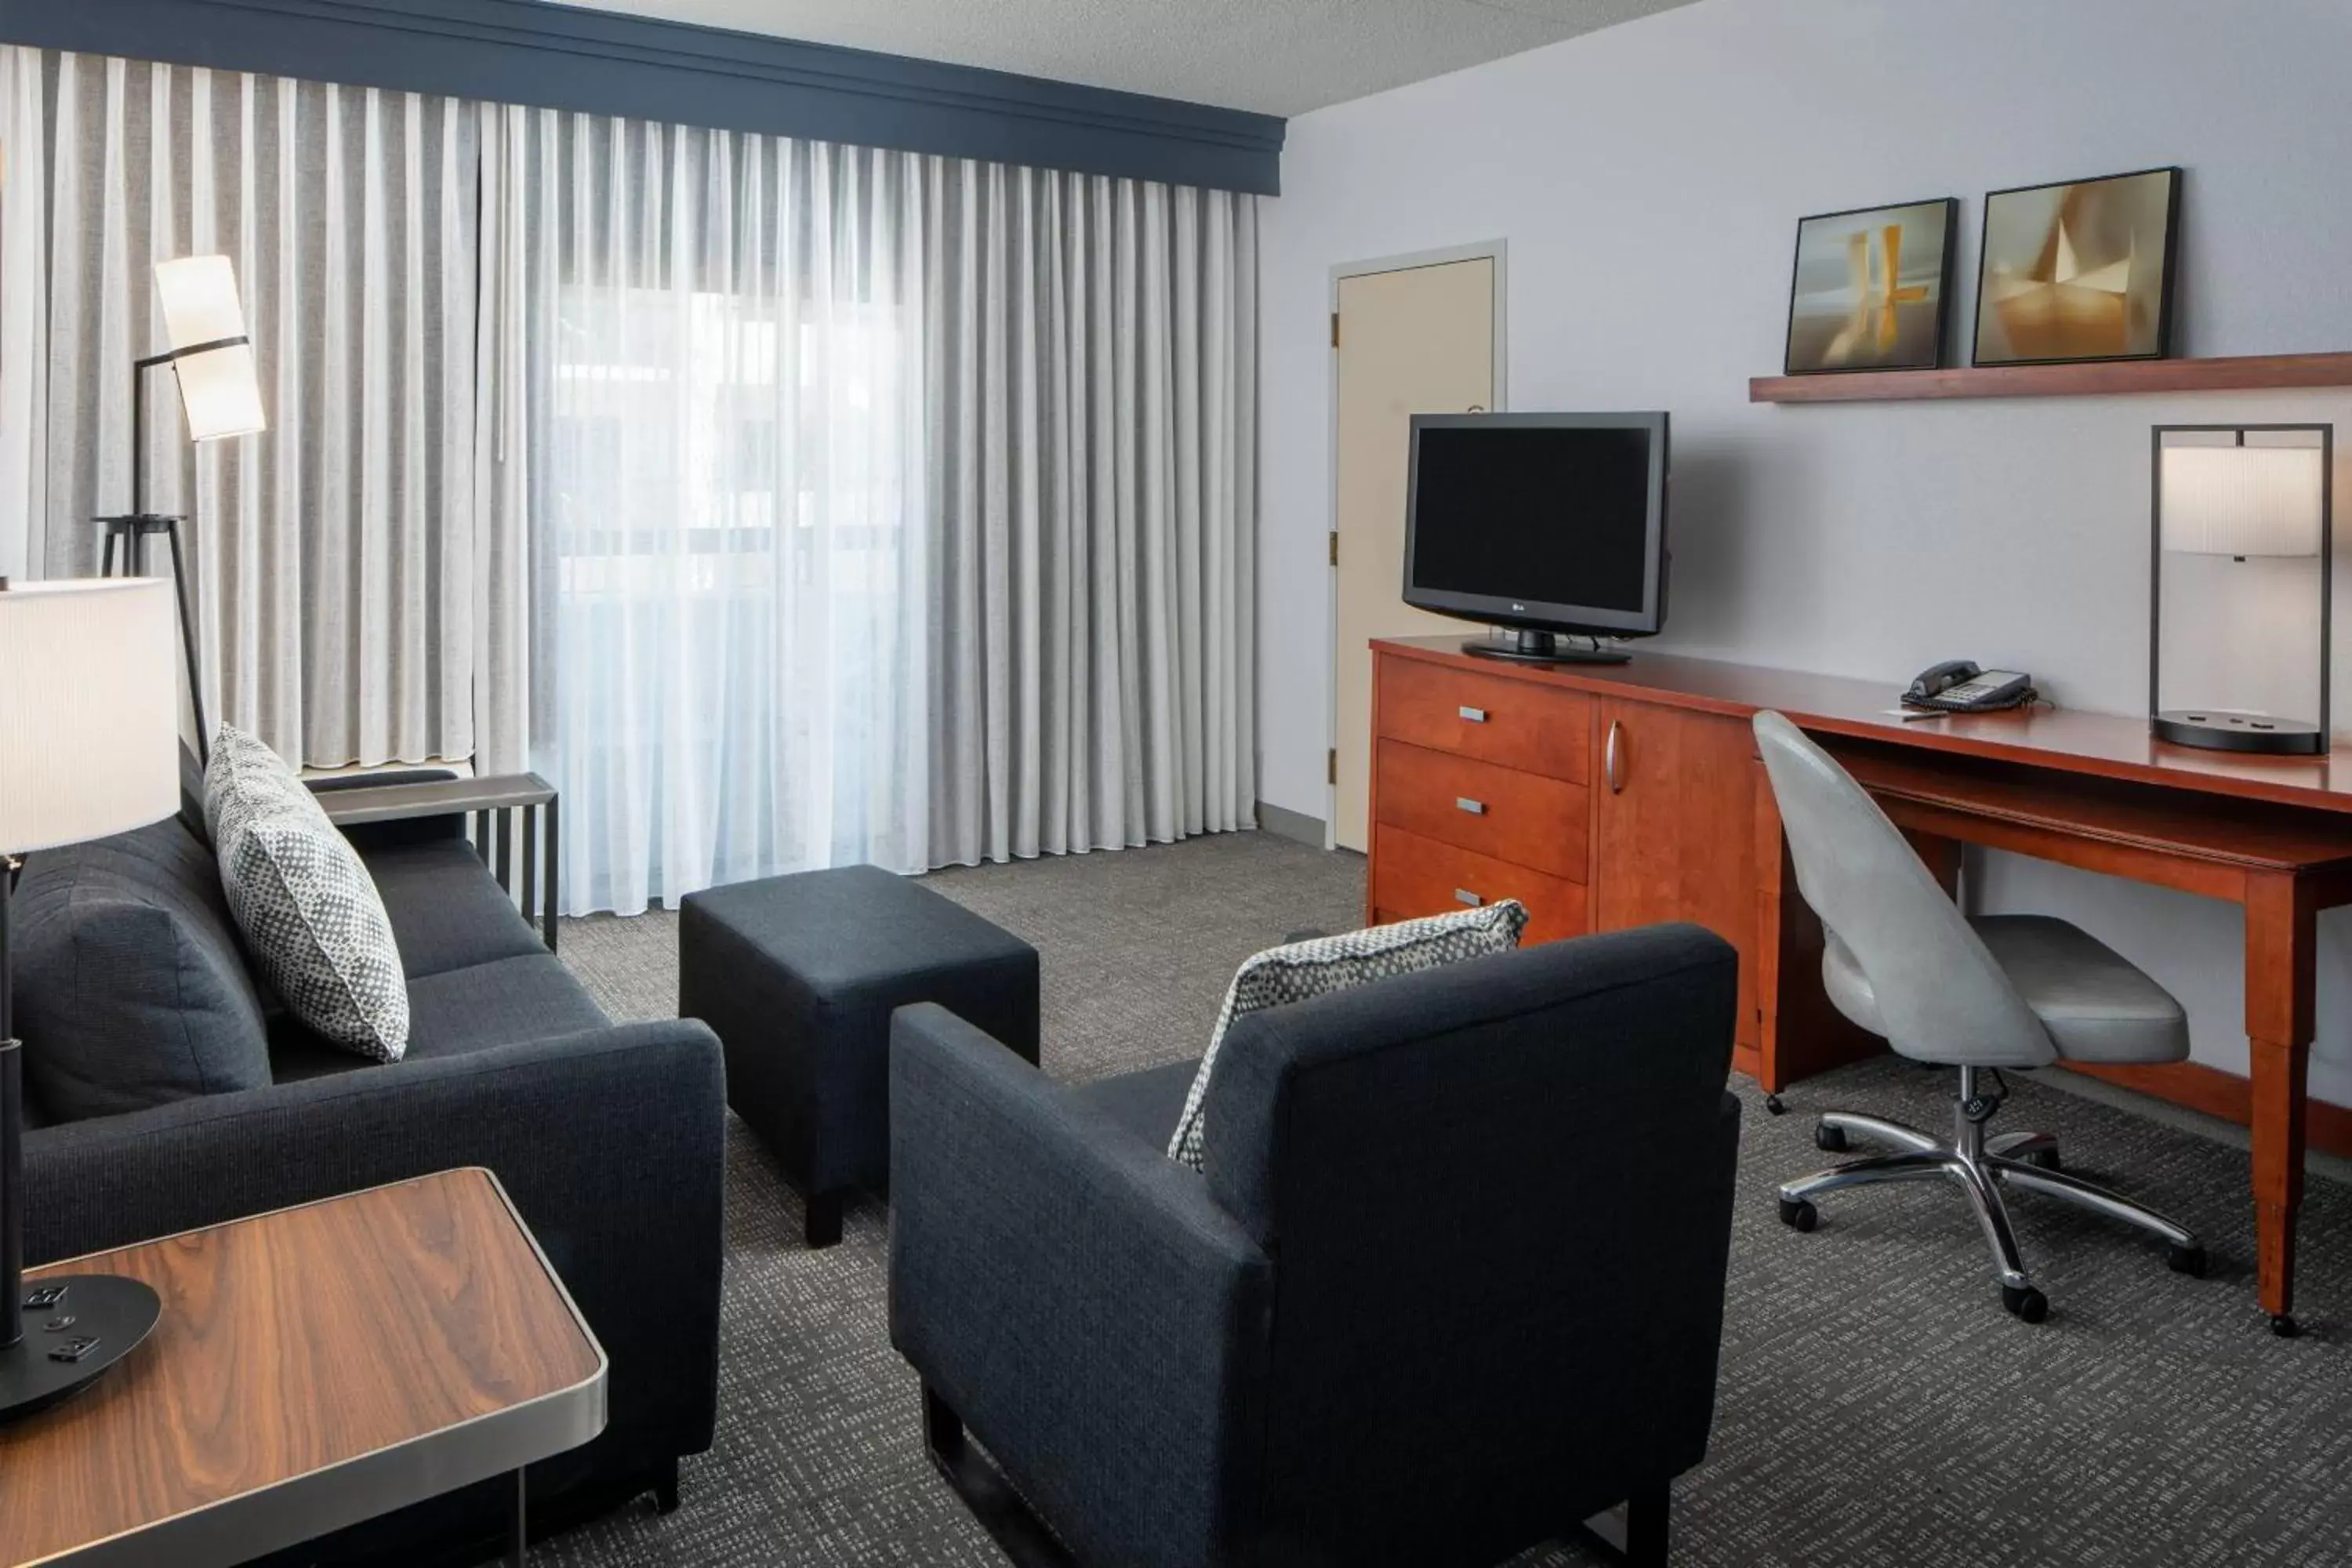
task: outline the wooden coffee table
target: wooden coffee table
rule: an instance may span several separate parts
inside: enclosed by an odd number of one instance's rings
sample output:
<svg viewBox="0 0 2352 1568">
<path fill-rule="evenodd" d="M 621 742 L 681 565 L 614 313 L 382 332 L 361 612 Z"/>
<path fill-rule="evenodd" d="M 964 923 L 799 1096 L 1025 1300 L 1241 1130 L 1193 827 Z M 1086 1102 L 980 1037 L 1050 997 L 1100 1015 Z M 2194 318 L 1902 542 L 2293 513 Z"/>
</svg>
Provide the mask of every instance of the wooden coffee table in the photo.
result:
<svg viewBox="0 0 2352 1568">
<path fill-rule="evenodd" d="M 86 1394 L 0 1432 L 0 1565 L 171 1563 L 173 1568 L 223 1568 L 497 1475 L 516 1476 L 512 1563 L 523 1559 L 523 1467 L 588 1442 L 605 1426 L 606 1357 L 492 1173 L 469 1168 L 428 1176 L 54 1265 L 27 1275 L 113 1273 L 143 1279 L 162 1295 L 163 1316 L 149 1341 Z"/>
</svg>

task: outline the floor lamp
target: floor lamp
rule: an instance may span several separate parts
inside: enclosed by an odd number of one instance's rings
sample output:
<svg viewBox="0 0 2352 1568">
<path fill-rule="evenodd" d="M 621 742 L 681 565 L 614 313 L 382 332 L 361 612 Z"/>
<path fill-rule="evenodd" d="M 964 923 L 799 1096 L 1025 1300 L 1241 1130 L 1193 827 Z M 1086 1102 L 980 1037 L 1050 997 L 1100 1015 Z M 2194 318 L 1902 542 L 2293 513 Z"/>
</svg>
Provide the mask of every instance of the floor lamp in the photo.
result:
<svg viewBox="0 0 2352 1568">
<path fill-rule="evenodd" d="M 45 1278 L 28 1289 L 23 1279 L 23 1050 L 15 1034 L 8 917 L 22 855 L 121 833 L 172 816 L 180 806 L 172 595 L 160 579 L 54 581 L 14 585 L 0 580 L 0 1424 L 45 1408 L 96 1380 L 144 1341 L 161 1315 L 157 1293 L 138 1280 L 112 1274 Z"/>
<path fill-rule="evenodd" d="M 255 361 L 232 265 L 225 255 L 169 260 L 155 267 L 156 284 L 169 345 L 166 352 L 137 361 L 133 370 L 131 514 L 98 519 L 106 530 L 101 576 L 115 575 L 120 541 L 121 571 L 128 576 L 148 575 L 147 542 L 157 533 L 165 536 L 171 552 L 181 634 L 199 761 L 209 760 L 209 737 L 202 703 L 197 633 L 190 610 L 178 516 L 150 512 L 146 494 L 145 379 L 150 372 L 169 364 L 176 374 L 190 440 L 199 443 L 259 433 L 267 429 Z"/>
</svg>

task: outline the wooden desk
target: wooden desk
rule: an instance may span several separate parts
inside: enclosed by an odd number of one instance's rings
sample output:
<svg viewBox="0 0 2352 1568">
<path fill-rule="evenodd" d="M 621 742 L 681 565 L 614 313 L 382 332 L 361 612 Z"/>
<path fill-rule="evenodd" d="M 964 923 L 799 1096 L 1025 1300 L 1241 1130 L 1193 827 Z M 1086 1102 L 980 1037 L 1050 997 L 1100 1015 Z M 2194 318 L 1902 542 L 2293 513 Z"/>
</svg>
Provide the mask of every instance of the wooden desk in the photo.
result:
<svg viewBox="0 0 2352 1568">
<path fill-rule="evenodd" d="M 1688 918 L 1720 931 L 1742 951 L 1742 1011 L 1736 1060 L 1769 1091 L 1884 1047 L 1837 1016 L 1820 986 L 1820 922 L 1799 896 L 1773 801 L 1746 724 L 1759 709 L 1781 710 L 1842 759 L 1948 882 L 1956 880 L 1960 844 L 1973 843 L 2228 900 L 2243 908 L 2248 1079 L 2190 1063 L 2158 1068 L 2077 1069 L 2252 1126 L 2260 1302 L 2282 1331 L 2291 1331 L 2295 1224 L 2315 1114 L 2307 1100 L 2318 910 L 2352 902 L 2352 760 L 2256 758 L 2157 743 L 2143 719 L 2054 710 L 1906 721 L 1890 717 L 1896 686 L 1641 652 L 1628 667 L 1524 667 L 1466 658 L 1451 637 L 1376 642 L 1375 731 L 1386 780 L 1406 780 L 1394 806 L 1377 782 L 1370 905 L 1376 919 L 1416 916 L 1481 896 L 1550 896 L 1538 923 L 1549 935 Z M 1521 791 L 1483 786 L 1459 825 L 1425 803 L 1445 795 L 1467 759 L 1496 772 L 1590 781 L 1577 831 L 1588 843 L 1571 880 L 1536 875 L 1541 855 L 1514 847 L 1555 833 L 1549 822 L 1512 811 Z M 2352 1153 L 2352 1111 L 2320 1106 L 2315 1119 L 2320 1146 Z"/>
<path fill-rule="evenodd" d="M 525 1465 L 587 1442 L 604 1426 L 605 1357 L 491 1173 L 455 1171 L 97 1255 L 32 1272 L 128 1274 L 157 1289 L 164 1312 L 150 1341 L 89 1392 L 0 1433 L 0 1565 L 173 1563 L 173 1568 L 223 1568 L 504 1472 L 518 1476 L 514 1562 L 521 1561 L 520 1472 Z"/>
</svg>

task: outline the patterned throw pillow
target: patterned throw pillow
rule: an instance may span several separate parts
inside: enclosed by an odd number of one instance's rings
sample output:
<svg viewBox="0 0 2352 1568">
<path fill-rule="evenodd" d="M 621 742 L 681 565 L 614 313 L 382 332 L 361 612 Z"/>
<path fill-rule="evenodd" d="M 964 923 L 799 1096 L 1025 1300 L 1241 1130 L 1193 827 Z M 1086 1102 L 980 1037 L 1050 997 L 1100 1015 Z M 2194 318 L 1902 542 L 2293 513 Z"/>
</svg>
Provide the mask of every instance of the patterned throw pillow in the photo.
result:
<svg viewBox="0 0 2352 1568">
<path fill-rule="evenodd" d="M 1244 963 L 1230 986 L 1208 1050 L 1198 1069 L 1167 1154 L 1195 1171 L 1202 1167 L 1204 1104 L 1211 1076 L 1226 1036 L 1239 1018 L 1254 1012 L 1378 981 L 1516 949 L 1528 919 L 1525 908 L 1514 900 L 1475 909 L 1302 942 L 1260 952 Z"/>
<path fill-rule="evenodd" d="M 294 1016 L 320 1037 L 381 1061 L 398 1061 L 408 1044 L 409 1012 L 403 968 L 388 919 L 371 875 L 290 766 L 259 740 L 225 724 L 215 740 L 205 778 L 205 818 L 215 848 L 227 902 L 256 963 Z"/>
</svg>

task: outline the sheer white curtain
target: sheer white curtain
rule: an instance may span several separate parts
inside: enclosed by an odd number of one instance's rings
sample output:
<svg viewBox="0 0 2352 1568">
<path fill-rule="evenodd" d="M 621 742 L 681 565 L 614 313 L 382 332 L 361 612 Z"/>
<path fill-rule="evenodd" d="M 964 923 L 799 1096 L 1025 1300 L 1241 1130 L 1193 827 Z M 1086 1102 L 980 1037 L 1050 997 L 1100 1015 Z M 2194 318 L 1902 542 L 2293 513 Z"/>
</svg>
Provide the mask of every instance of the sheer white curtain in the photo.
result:
<svg viewBox="0 0 2352 1568">
<path fill-rule="evenodd" d="M 51 575 L 89 574 L 99 563 L 97 515 L 130 510 L 131 364 L 163 342 L 152 266 L 174 256 L 225 252 L 235 265 L 261 369 L 268 434 L 197 448 L 185 440 L 169 373 L 147 378 L 150 506 L 184 514 L 209 713 L 254 730 L 285 754 L 320 765 L 468 756 L 521 713 L 487 682 L 477 703 L 478 613 L 492 598 L 478 575 L 475 359 L 478 110 L 453 100 L 90 57 L 11 50 L 8 70 L 44 69 L 49 114 L 45 507 L 36 564 Z M 12 155 L 11 181 L 31 171 Z"/>
<path fill-rule="evenodd" d="M 1255 209 L 1251 197 L 626 121 L 513 110 L 493 163 L 512 190 L 536 561 L 533 737 L 565 797 L 565 893 L 570 909 L 635 911 L 715 882 L 862 859 L 897 868 L 1133 844 L 1249 824 L 1254 805 Z"/>
<path fill-rule="evenodd" d="M 564 801 L 565 893 L 570 909 L 638 911 L 697 888 L 787 869 L 864 860 L 906 868 L 922 862 L 927 732 L 921 674 L 927 660 L 918 190 L 908 157 L 608 119 L 518 111 L 505 122 L 520 142 L 538 599 L 538 725 Z"/>
</svg>

